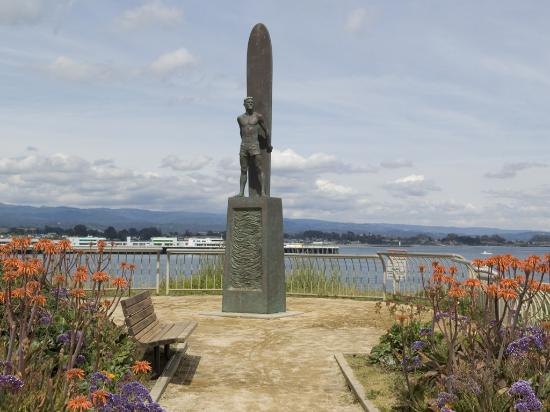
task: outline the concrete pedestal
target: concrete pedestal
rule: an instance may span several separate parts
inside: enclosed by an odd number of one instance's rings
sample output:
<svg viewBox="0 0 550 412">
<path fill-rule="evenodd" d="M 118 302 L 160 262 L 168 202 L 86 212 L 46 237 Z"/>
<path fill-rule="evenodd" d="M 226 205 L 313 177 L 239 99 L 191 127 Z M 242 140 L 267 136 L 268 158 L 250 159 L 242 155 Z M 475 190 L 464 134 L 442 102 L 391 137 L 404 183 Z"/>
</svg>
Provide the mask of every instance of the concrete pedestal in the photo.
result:
<svg viewBox="0 0 550 412">
<path fill-rule="evenodd" d="M 228 199 L 227 228 L 227 233 L 224 270 L 222 311 L 234 313 L 251 313 L 266 314 L 286 312 L 283 230 L 282 203 L 281 198 L 265 197 L 234 197 Z"/>
</svg>

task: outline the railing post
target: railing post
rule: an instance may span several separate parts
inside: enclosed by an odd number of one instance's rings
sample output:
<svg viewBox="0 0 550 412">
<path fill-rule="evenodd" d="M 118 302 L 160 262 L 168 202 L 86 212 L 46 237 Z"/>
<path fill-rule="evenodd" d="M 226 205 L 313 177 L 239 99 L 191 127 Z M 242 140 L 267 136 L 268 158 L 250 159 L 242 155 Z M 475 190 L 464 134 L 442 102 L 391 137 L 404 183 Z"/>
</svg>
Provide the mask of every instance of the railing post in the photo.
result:
<svg viewBox="0 0 550 412">
<path fill-rule="evenodd" d="M 156 294 L 159 295 L 160 293 L 160 251 L 157 251 L 156 266 Z"/>
<path fill-rule="evenodd" d="M 386 301 L 387 299 L 387 271 L 385 262 L 383 258 L 380 254 L 381 253 L 377 253 L 378 257 L 380 260 L 382 265 L 383 271 L 383 283 L 382 287 L 383 293 L 383 300 Z"/>
<path fill-rule="evenodd" d="M 165 283 L 166 281 L 165 290 L 165 294 L 168 295 L 169 295 L 169 285 L 170 265 L 170 253 L 167 249 L 166 256 L 166 266 Z"/>
</svg>

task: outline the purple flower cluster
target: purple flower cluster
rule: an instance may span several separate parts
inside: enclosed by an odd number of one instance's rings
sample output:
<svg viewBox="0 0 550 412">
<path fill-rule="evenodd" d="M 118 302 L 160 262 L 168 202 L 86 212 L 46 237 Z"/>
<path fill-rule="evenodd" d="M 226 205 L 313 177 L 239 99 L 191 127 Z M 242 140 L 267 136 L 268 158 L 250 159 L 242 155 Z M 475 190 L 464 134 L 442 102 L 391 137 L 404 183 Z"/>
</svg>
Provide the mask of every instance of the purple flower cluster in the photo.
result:
<svg viewBox="0 0 550 412">
<path fill-rule="evenodd" d="M 438 321 L 444 318 L 447 318 L 451 316 L 452 314 L 448 312 L 440 312 L 442 311 L 435 313 L 435 321 Z"/>
<path fill-rule="evenodd" d="M 141 383 L 134 381 L 120 386 L 120 393 L 110 393 L 106 403 L 97 410 L 102 412 L 129 411 L 144 412 L 164 412 L 164 409 L 157 403 L 153 402 L 148 390 Z"/>
<path fill-rule="evenodd" d="M 451 393 L 447 392 L 441 392 L 438 394 L 437 403 L 437 407 L 441 409 L 442 412 L 447 412 L 452 410 L 448 408 L 445 405 L 452 404 L 458 401 L 458 397 L 455 395 Z"/>
<path fill-rule="evenodd" d="M 433 333 L 431 328 L 421 328 L 419 332 L 419 335 L 422 337 L 429 336 Z"/>
<path fill-rule="evenodd" d="M 53 290 L 55 296 L 56 296 L 61 299 L 64 299 L 68 297 L 68 292 L 67 288 L 61 287 L 57 287 L 57 288 Z"/>
<path fill-rule="evenodd" d="M 94 392 L 98 390 L 100 388 L 98 387 L 100 383 L 104 383 L 108 384 L 111 383 L 111 379 L 104 374 L 100 372 L 95 372 L 89 377 L 90 387 L 90 392 Z"/>
<path fill-rule="evenodd" d="M 45 313 L 42 313 L 39 319 L 40 324 L 43 326 L 47 326 L 51 324 L 52 319 L 51 315 L 47 312 L 43 312 Z"/>
<path fill-rule="evenodd" d="M 508 392 L 508 394 L 516 399 L 514 406 L 517 411 L 522 412 L 537 411 L 541 410 L 543 405 L 540 401 L 536 396 L 532 388 L 530 383 L 524 380 L 519 380 L 512 385 Z"/>
<path fill-rule="evenodd" d="M 405 356 L 401 362 L 401 366 L 404 367 L 407 372 L 413 371 L 415 369 L 421 366 L 422 364 L 420 357 L 415 355 L 416 356 Z"/>
<path fill-rule="evenodd" d="M 540 350 L 544 349 L 545 345 L 546 338 L 545 333 L 541 328 L 530 328 L 525 332 L 529 333 L 518 339 L 512 342 L 507 346 L 506 351 L 507 354 L 513 356 L 521 356 L 528 352 L 531 348 Z"/>
<path fill-rule="evenodd" d="M 65 345 L 69 343 L 70 341 L 69 332 L 68 332 L 61 334 L 56 337 L 56 343 Z"/>
<path fill-rule="evenodd" d="M 7 375 L 0 374 L 0 389 L 8 389 L 12 391 L 12 392 L 16 392 L 22 388 L 24 384 L 22 380 L 13 375 L 11 375 L 7 374 Z"/>
<path fill-rule="evenodd" d="M 418 341 L 414 341 L 411 346 L 411 350 L 417 352 L 415 351 L 420 351 L 424 349 L 427 345 L 427 343 L 423 341 L 417 340 Z"/>
</svg>

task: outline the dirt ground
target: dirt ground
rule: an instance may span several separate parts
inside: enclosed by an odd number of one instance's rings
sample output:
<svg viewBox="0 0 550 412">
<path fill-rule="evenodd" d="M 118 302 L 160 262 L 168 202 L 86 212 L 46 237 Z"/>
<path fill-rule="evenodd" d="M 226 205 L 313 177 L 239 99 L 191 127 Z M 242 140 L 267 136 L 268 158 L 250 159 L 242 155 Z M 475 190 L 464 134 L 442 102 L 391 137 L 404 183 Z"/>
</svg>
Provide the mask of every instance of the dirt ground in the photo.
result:
<svg viewBox="0 0 550 412">
<path fill-rule="evenodd" d="M 268 320 L 202 316 L 198 312 L 212 312 L 221 310 L 221 296 L 185 296 L 181 297 L 154 297 L 153 301 L 158 317 L 163 320 L 176 321 L 182 319 L 193 319 L 198 321 L 198 326 L 189 340 L 189 348 L 177 372 L 160 401 L 161 405 L 171 412 L 188 411 L 361 411 L 347 387 L 334 357 L 335 352 L 368 352 L 388 325 L 387 315 L 375 315 L 373 302 L 339 299 L 305 298 L 287 298 L 287 310 L 304 312 L 299 316 Z"/>
</svg>

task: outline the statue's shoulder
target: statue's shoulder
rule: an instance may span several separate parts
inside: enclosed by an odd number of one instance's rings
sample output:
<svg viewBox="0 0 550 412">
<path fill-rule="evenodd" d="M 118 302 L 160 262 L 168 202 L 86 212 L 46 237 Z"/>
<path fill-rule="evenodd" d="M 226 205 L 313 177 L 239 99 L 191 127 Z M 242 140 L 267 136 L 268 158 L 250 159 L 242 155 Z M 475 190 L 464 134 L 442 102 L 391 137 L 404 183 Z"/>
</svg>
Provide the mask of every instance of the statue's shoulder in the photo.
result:
<svg viewBox="0 0 550 412">
<path fill-rule="evenodd" d="M 244 113 L 242 114 L 237 117 L 237 121 L 240 123 L 244 120 L 247 115 L 248 114 Z"/>
</svg>

